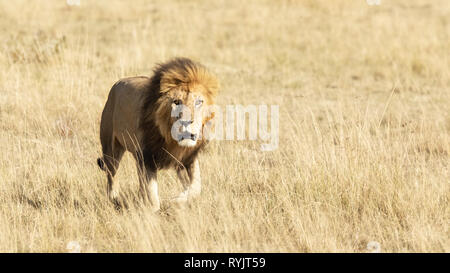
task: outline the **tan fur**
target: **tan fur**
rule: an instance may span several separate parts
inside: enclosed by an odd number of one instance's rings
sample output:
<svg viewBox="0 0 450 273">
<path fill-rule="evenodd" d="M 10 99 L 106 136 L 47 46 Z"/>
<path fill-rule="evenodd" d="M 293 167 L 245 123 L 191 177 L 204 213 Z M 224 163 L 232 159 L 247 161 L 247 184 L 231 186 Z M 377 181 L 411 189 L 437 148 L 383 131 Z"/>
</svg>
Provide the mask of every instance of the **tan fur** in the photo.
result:
<svg viewBox="0 0 450 273">
<path fill-rule="evenodd" d="M 185 58 L 177 58 L 157 66 L 152 77 L 133 77 L 120 80 L 112 87 L 101 118 L 100 133 L 103 155 L 98 161 L 100 167 L 107 172 L 109 198 L 118 205 L 118 192 L 114 184 L 113 179 L 123 154 L 126 150 L 132 153 L 136 160 L 140 177 L 141 191 L 146 199 L 150 200 L 156 211 L 159 207 L 159 199 L 157 195 L 156 173 L 159 168 L 175 167 L 179 174 L 186 171 L 189 178 L 187 182 L 182 180 L 185 190 L 184 194 L 199 193 L 200 181 L 197 155 L 206 142 L 204 138 L 196 140 L 195 146 L 179 146 L 184 142 L 173 139 L 170 130 L 177 119 L 171 116 L 174 107 L 180 107 L 174 104 L 178 99 L 188 112 L 194 113 L 191 118 L 192 128 L 203 130 L 206 123 L 212 119 L 215 114 L 206 109 L 213 104 L 218 91 L 218 83 L 215 76 L 210 73 L 204 66 Z M 195 136 L 192 140 L 183 140 L 189 143 L 194 143 Z M 199 102 L 204 100 L 204 105 L 198 106 Z M 195 190 L 190 190 L 190 185 L 194 185 Z M 181 112 L 180 117 L 188 113 Z"/>
</svg>

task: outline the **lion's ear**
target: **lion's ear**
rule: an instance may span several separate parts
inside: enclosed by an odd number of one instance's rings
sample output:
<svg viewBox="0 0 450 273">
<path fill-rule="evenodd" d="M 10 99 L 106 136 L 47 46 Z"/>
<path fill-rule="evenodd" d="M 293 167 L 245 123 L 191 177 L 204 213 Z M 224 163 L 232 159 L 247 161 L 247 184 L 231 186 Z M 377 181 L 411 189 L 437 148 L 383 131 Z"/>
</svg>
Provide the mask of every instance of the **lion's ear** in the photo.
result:
<svg viewBox="0 0 450 273">
<path fill-rule="evenodd" d="M 208 121 L 214 119 L 215 115 L 215 112 L 213 111 L 211 112 L 210 113 L 208 119 Z"/>
<path fill-rule="evenodd" d="M 214 105 L 209 105 L 206 110 L 205 113 L 204 117 L 205 115 L 204 124 L 205 124 L 210 121 L 214 119 L 215 115 L 215 110 L 216 110 Z"/>
<path fill-rule="evenodd" d="M 208 120 L 206 120 L 202 126 L 202 132 L 201 137 L 205 140 L 212 140 L 215 136 L 215 123 L 213 117 L 214 117 L 214 113 Z"/>
<path fill-rule="evenodd" d="M 208 105 L 207 109 L 205 109 L 203 122 L 202 123 L 202 138 L 206 140 L 211 140 L 214 138 L 215 124 L 214 119 L 216 115 L 215 112 L 216 108 L 215 105 Z"/>
</svg>

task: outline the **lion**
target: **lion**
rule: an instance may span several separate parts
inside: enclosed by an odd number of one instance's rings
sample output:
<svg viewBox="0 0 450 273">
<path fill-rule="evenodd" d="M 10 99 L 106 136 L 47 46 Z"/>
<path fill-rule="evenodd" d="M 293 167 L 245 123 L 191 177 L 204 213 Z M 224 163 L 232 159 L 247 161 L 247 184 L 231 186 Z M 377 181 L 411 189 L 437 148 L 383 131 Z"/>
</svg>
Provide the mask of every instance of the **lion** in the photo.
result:
<svg viewBox="0 0 450 273">
<path fill-rule="evenodd" d="M 149 201 L 154 211 L 158 211 L 160 207 L 157 180 L 157 171 L 163 169 L 174 168 L 184 189 L 173 201 L 184 202 L 199 195 L 201 191 L 201 181 L 199 163 L 197 158 L 199 153 L 209 140 L 205 137 L 207 129 L 213 125 L 214 111 L 210 110 L 218 93 L 219 87 L 217 77 L 199 63 L 186 58 L 176 58 L 164 63 L 155 66 L 152 77 L 138 76 L 121 79 L 112 86 L 101 117 L 100 132 L 100 138 L 103 156 L 97 159 L 98 166 L 107 173 L 107 193 L 110 200 L 116 205 L 121 207 L 118 188 L 113 179 L 117 171 L 122 157 L 125 151 L 129 151 L 135 158 L 139 177 L 140 193 L 146 201 Z"/>
</svg>

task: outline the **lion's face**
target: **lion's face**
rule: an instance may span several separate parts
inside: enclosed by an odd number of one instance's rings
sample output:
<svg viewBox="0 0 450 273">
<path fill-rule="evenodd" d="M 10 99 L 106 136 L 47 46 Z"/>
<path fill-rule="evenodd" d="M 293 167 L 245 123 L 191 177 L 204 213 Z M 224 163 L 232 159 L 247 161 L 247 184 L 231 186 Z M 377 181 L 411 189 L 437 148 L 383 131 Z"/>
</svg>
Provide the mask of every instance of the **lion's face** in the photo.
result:
<svg viewBox="0 0 450 273">
<path fill-rule="evenodd" d="M 163 126 L 160 126 L 160 130 L 165 130 L 164 134 L 166 138 L 170 136 L 173 140 L 177 142 L 179 146 L 186 147 L 194 147 L 202 136 L 202 131 L 203 127 L 208 120 L 212 118 L 211 114 L 208 110 L 208 106 L 211 104 L 204 95 L 203 86 L 196 86 L 188 90 L 184 90 L 181 88 L 176 88 L 166 93 L 160 100 L 161 103 L 158 109 L 158 116 L 162 117 L 166 117 Z"/>
</svg>

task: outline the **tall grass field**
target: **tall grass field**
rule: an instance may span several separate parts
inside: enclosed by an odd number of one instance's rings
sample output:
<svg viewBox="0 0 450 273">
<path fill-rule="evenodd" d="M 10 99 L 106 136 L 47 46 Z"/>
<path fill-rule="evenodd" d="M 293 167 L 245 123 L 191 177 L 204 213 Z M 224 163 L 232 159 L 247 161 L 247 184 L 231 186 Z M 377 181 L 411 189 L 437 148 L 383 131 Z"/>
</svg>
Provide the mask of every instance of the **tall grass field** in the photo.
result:
<svg viewBox="0 0 450 273">
<path fill-rule="evenodd" d="M 450 252 L 450 4 L 448 0 L 322 0 L 268 0 L 166 1 L 0 0 L 0 252 L 372 252 Z M 128 209 L 117 211 L 107 197 L 105 173 L 98 168 L 96 160 L 101 154 L 99 135 L 100 117 L 111 86 L 120 78 L 141 75 L 151 76 L 154 65 L 178 56 L 188 57 L 200 62 L 217 75 L 221 84 L 217 105 L 275 105 L 279 107 L 279 146 L 271 151 L 260 150 L 264 140 L 219 140 L 211 142 L 199 156 L 202 179 L 202 195 L 183 206 L 175 206 L 169 200 L 183 190 L 174 170 L 158 172 L 158 182 L 162 206 L 156 214 L 138 200 L 138 177 L 133 157 L 126 153 L 115 180 L 131 203 Z"/>
</svg>

